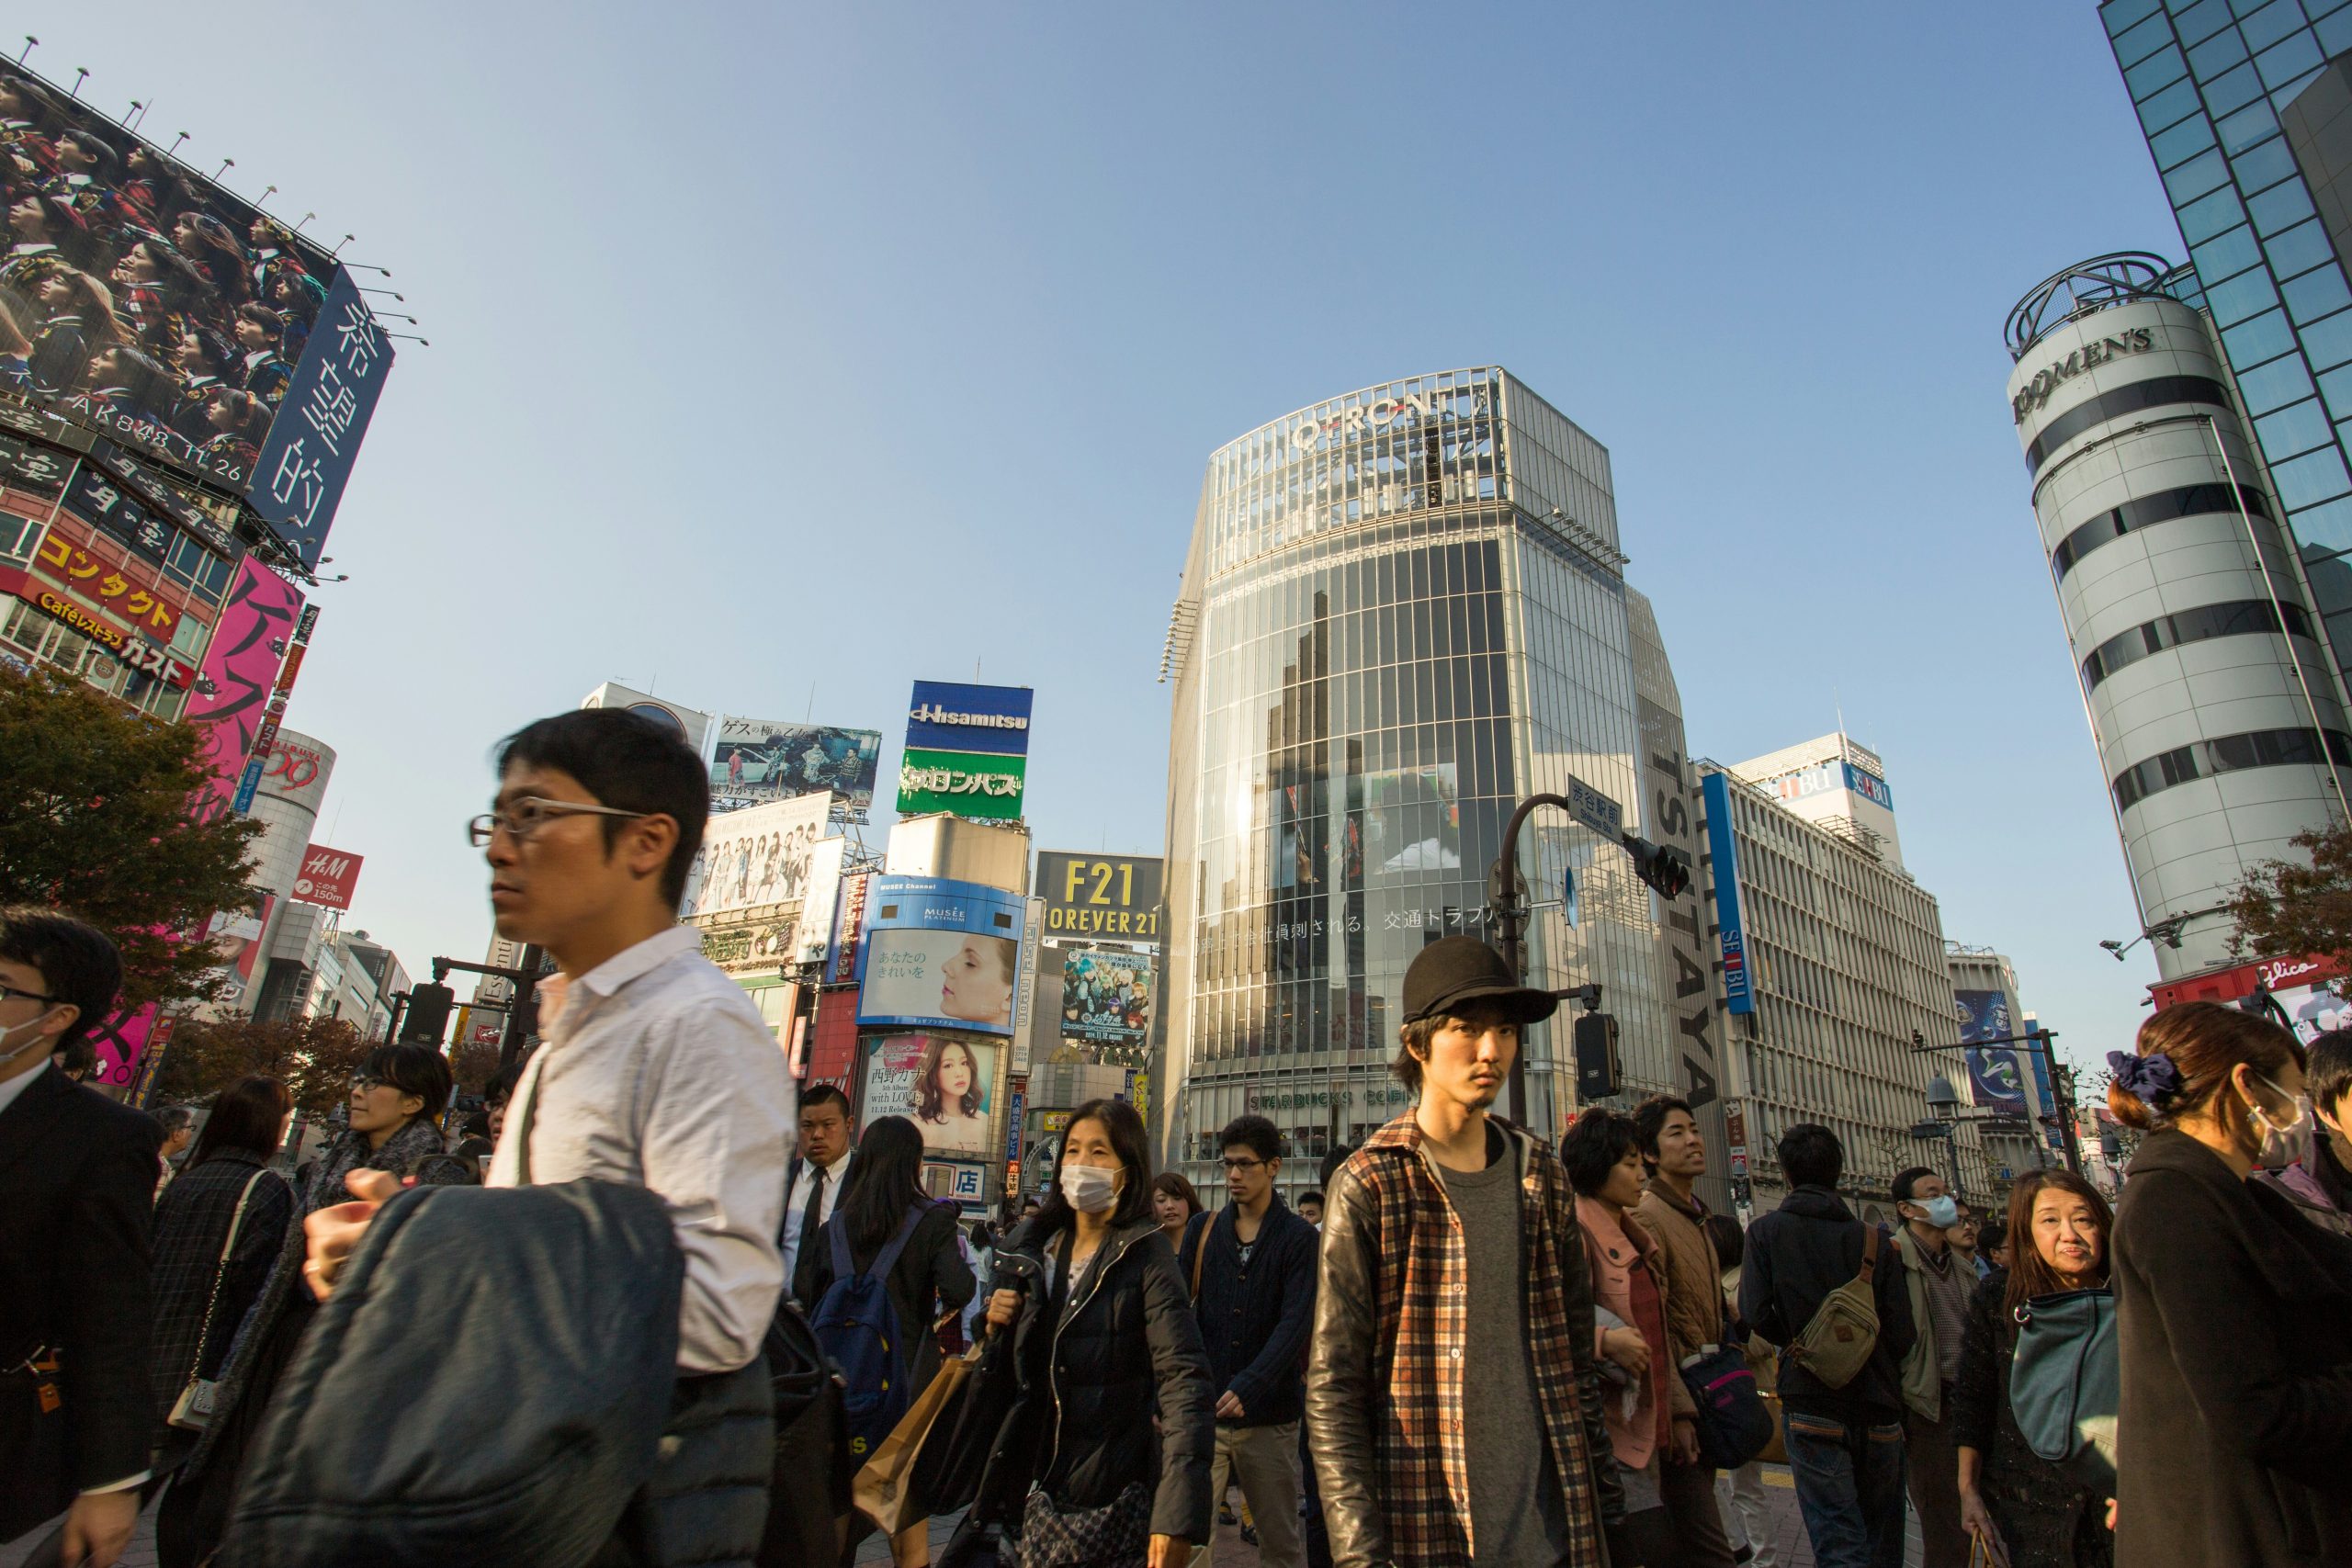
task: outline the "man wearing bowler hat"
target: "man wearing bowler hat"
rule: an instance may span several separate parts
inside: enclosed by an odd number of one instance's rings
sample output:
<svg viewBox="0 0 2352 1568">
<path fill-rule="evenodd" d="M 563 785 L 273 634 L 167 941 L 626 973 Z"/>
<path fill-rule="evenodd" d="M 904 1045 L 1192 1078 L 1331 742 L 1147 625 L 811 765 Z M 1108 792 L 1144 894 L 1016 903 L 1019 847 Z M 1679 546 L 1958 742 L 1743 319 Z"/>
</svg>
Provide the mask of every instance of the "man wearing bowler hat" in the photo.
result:
<svg viewBox="0 0 2352 1568">
<path fill-rule="evenodd" d="M 1553 995 L 1521 986 L 1498 955 L 1476 939 L 1457 936 L 1433 942 L 1413 960 L 1404 982 L 1400 1049 L 1391 1069 L 1418 1097 L 1416 1107 L 1374 1133 L 1327 1183 L 1316 1328 L 1306 1382 L 1306 1418 L 1335 1563 L 1344 1568 L 1387 1562 L 1447 1565 L 1605 1563 L 1604 1535 L 1624 1506 L 1604 1422 L 1593 1304 L 1571 1188 L 1549 1145 L 1489 1111 L 1517 1057 L 1522 1028 L 1555 1012 Z"/>
</svg>

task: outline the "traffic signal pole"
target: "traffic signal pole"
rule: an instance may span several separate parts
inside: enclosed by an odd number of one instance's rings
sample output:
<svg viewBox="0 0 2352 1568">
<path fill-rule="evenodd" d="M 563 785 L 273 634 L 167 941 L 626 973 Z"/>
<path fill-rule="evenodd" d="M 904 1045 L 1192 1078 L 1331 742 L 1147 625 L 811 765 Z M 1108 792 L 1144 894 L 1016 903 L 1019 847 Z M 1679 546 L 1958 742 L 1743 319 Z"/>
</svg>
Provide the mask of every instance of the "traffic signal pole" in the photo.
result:
<svg viewBox="0 0 2352 1568">
<path fill-rule="evenodd" d="M 1500 851 L 1488 876 L 1488 925 L 1495 934 L 1492 942 L 1515 977 L 1526 979 L 1526 931 L 1532 910 L 1524 880 L 1518 873 L 1517 850 L 1520 836 L 1530 815 L 1538 806 L 1557 807 L 1602 837 L 1611 837 L 1633 858 L 1637 877 L 1669 902 L 1688 888 L 1693 869 L 1688 856 L 1675 848 L 1660 846 L 1623 830 L 1622 807 L 1574 780 L 1577 797 L 1538 793 L 1521 801 L 1509 821 Z M 1523 1048 L 1513 1063 L 1510 1081 L 1513 1117 L 1524 1123 L 1527 1113 Z"/>
</svg>

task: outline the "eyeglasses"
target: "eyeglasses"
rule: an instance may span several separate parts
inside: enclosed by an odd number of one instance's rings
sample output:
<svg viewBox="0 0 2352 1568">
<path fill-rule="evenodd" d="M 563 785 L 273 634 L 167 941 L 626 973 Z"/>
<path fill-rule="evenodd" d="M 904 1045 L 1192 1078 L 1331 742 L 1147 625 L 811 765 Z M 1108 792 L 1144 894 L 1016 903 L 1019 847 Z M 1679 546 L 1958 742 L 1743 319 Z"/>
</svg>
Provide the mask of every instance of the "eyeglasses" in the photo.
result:
<svg viewBox="0 0 2352 1568">
<path fill-rule="evenodd" d="M 52 1004 L 57 1000 L 54 997 L 32 992 L 19 988 L 0 985 L 0 1003 L 14 1000 L 28 1000 Z"/>
<path fill-rule="evenodd" d="M 1222 1161 L 1223 1168 L 1228 1174 L 1239 1174 L 1265 1167 L 1269 1162 L 1255 1157 L 1238 1160 L 1228 1158 Z"/>
<path fill-rule="evenodd" d="M 350 1081 L 351 1088 L 354 1091 L 365 1093 L 379 1088 L 386 1087 L 386 1080 L 368 1074 L 354 1074 Z"/>
<path fill-rule="evenodd" d="M 476 848 L 488 846 L 497 829 L 504 829 L 518 841 L 526 839 L 550 820 L 571 815 L 600 815 L 627 818 L 640 818 L 652 814 L 583 803 L 554 801 L 537 797 L 523 797 L 514 802 L 507 809 L 477 816 L 468 823 L 469 840 Z"/>
</svg>

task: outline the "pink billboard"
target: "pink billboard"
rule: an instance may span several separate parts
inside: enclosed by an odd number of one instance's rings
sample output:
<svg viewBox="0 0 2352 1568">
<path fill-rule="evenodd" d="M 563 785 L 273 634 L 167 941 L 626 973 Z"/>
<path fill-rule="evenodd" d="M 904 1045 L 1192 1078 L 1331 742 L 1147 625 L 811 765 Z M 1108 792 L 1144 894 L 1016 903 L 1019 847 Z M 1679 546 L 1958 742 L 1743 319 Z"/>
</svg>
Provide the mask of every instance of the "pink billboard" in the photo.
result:
<svg viewBox="0 0 2352 1568">
<path fill-rule="evenodd" d="M 203 733 L 202 752 L 211 781 L 198 797 L 196 815 L 202 820 L 211 820 L 230 812 L 240 775 L 262 721 L 280 663 L 291 642 L 305 600 L 299 590 L 249 558 L 240 564 L 239 577 L 220 614 L 183 716 Z"/>
</svg>

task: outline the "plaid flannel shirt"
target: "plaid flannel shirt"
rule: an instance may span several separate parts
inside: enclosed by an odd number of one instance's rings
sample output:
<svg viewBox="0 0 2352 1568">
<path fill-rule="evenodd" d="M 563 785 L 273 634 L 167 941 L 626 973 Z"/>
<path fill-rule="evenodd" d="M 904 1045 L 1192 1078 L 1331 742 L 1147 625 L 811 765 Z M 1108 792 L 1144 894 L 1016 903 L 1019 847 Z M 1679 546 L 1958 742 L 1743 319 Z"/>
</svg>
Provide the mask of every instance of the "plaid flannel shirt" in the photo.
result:
<svg viewBox="0 0 2352 1568">
<path fill-rule="evenodd" d="M 1386 1393 L 1375 1399 L 1374 1492 L 1392 1562 L 1437 1568 L 1472 1568 L 1475 1553 L 1465 1438 L 1464 1372 L 1467 1320 L 1466 1256 L 1460 1221 L 1429 1161 L 1416 1121 L 1409 1111 L 1373 1134 L 1342 1168 L 1360 1187 L 1372 1217 L 1376 1287 L 1370 1387 Z M 1547 1144 L 1495 1117 L 1509 1134 L 1520 1171 L 1524 1325 L 1536 1393 L 1571 1536 L 1566 1563 L 1598 1567 L 1607 1562 L 1578 1371 L 1590 1356 L 1594 1320 L 1572 1190 Z"/>
</svg>

